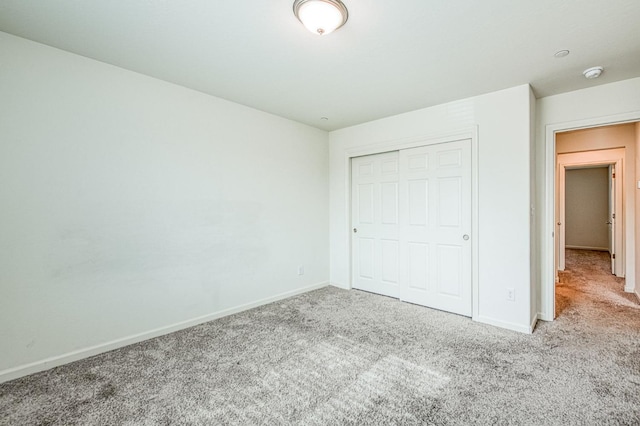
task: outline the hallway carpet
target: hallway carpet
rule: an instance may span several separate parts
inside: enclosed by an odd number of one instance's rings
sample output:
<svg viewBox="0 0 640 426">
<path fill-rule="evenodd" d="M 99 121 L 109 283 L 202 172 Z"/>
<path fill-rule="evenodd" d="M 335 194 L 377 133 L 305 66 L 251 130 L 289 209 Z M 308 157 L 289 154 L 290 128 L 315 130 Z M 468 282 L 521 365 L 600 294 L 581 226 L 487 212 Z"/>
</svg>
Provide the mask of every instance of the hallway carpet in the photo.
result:
<svg viewBox="0 0 640 426">
<path fill-rule="evenodd" d="M 622 293 L 622 281 L 608 274 L 606 256 L 601 253 L 568 251 L 568 269 L 558 287 L 558 320 L 540 323 L 532 336 L 477 323 L 465 318 L 358 291 L 347 291 L 329 287 L 0 385 L 0 425 L 165 425 L 172 424 L 221 425 L 576 425 L 640 425 L 640 307 L 633 296 Z"/>
</svg>

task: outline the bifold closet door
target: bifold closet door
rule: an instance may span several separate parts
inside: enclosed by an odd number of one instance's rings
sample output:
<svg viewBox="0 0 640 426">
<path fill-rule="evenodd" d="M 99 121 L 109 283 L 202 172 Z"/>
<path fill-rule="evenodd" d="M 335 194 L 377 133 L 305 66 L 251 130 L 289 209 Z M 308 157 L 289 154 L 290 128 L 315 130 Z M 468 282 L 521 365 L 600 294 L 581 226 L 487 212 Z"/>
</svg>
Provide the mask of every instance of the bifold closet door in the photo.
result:
<svg viewBox="0 0 640 426">
<path fill-rule="evenodd" d="M 399 184 L 400 249 L 399 253 L 400 263 L 400 299 L 406 301 L 467 316 L 472 315 L 471 239 L 471 140 L 464 140 L 403 150 L 399 152 L 400 171 Z"/>
<path fill-rule="evenodd" d="M 399 239 L 399 186 L 398 151 L 386 153 L 352 158 L 352 255 L 353 287 L 359 289 L 393 297 L 399 297 Z"/>
</svg>

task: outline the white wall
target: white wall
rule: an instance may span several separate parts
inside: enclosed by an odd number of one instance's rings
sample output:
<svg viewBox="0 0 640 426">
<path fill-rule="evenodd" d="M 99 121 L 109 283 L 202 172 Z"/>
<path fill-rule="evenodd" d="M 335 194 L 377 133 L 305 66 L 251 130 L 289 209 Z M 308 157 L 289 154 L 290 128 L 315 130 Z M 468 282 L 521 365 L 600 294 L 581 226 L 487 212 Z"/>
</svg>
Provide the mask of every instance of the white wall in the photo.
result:
<svg viewBox="0 0 640 426">
<path fill-rule="evenodd" d="M 80 350 L 78 357 L 107 348 L 104 344 L 153 330 L 282 295 L 294 293 L 328 282 L 328 136 L 326 132 L 158 80 L 2 33 L 0 33 L 0 368 L 0 380 L 61 362 L 57 357 Z M 297 276 L 298 265 L 305 265 L 305 275 Z"/>
<path fill-rule="evenodd" d="M 530 315 L 530 141 L 532 122 L 531 106 L 534 102 L 528 84 L 510 89 L 399 115 L 336 131 L 330 133 L 330 229 L 331 283 L 344 288 L 351 286 L 349 244 L 350 240 L 349 191 L 347 152 L 357 147 L 375 146 L 382 152 L 402 139 L 435 136 L 477 126 L 478 134 L 479 170 L 479 227 L 472 237 L 478 239 L 479 250 L 477 312 L 477 320 L 525 332 L 530 330 L 532 319 Z M 506 301 L 508 287 L 515 289 L 515 302 Z"/>
<path fill-rule="evenodd" d="M 566 231 L 565 243 L 567 247 L 573 248 L 607 250 L 609 243 L 609 229 L 607 224 L 609 213 L 609 172 L 608 167 L 599 167 L 595 168 L 588 168 L 567 170 L 565 177 L 565 221 Z"/>
<path fill-rule="evenodd" d="M 553 319 L 553 307 L 550 303 L 553 288 L 549 278 L 553 276 L 553 250 L 552 233 L 554 225 L 552 210 L 548 210 L 554 197 L 546 182 L 548 163 L 553 163 L 553 151 L 547 152 L 547 130 L 560 129 L 565 130 L 640 119 L 640 78 L 626 80 L 539 99 L 536 105 L 536 186 L 538 190 L 536 196 L 536 205 L 538 221 L 539 275 L 537 304 L 541 318 L 548 320 Z M 626 252 L 627 280 L 635 275 L 635 243 Z M 635 215 L 633 211 L 626 224 L 628 235 L 635 236 Z M 629 200 L 630 207 L 636 204 L 634 200 Z M 548 173 L 553 176 L 553 164 Z M 635 191 L 630 191 L 633 197 L 635 199 Z"/>
</svg>

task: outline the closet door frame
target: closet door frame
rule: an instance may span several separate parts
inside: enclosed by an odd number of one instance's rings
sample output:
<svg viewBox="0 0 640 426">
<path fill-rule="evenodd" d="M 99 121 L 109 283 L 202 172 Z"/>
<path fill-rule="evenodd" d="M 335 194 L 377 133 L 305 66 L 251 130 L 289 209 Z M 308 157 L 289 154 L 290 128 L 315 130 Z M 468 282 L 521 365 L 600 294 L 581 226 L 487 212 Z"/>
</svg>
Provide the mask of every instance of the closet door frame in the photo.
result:
<svg viewBox="0 0 640 426">
<path fill-rule="evenodd" d="M 478 220 L 479 216 L 478 189 L 478 130 L 477 125 L 454 132 L 374 143 L 346 150 L 345 157 L 345 186 L 347 190 L 345 196 L 346 227 L 343 231 L 349 235 L 346 251 L 349 267 L 349 288 L 353 288 L 353 269 L 352 260 L 353 238 L 351 226 L 352 218 L 352 196 L 351 192 L 352 184 L 351 179 L 352 173 L 350 160 L 354 157 L 376 154 L 392 151 L 470 139 L 471 143 L 471 198 L 471 220 L 471 243 L 472 319 L 477 320 L 479 309 L 479 284 L 478 280 L 479 274 L 478 263 L 479 257 L 478 250 L 480 237 Z"/>
</svg>

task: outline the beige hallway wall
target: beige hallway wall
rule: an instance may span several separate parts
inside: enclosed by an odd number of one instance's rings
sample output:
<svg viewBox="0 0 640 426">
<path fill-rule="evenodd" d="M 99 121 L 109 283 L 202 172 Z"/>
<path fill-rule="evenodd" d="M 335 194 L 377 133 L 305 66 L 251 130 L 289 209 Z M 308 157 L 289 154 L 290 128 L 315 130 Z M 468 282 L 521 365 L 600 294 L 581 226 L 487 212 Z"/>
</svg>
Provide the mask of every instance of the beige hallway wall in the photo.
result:
<svg viewBox="0 0 640 426">
<path fill-rule="evenodd" d="M 566 238 L 565 243 L 568 248 L 575 248 L 607 250 L 609 243 L 609 229 L 606 223 L 608 219 L 608 202 L 609 192 L 608 167 L 598 167 L 570 170 L 566 170 L 565 193 L 566 205 L 565 203 Z"/>
</svg>

